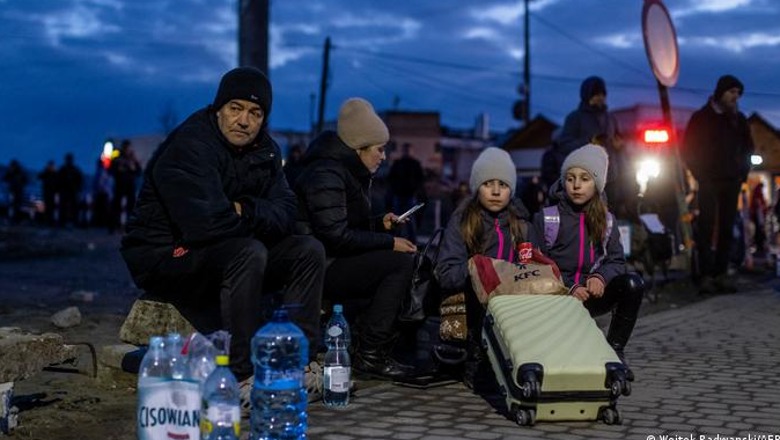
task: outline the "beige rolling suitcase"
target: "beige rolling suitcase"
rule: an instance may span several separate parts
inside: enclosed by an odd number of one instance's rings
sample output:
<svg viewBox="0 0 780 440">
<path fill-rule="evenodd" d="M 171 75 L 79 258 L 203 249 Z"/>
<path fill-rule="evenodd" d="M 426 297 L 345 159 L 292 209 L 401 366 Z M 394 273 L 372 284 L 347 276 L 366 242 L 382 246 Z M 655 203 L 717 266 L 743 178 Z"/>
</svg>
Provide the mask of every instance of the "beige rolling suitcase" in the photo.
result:
<svg viewBox="0 0 780 440">
<path fill-rule="evenodd" d="M 608 424 L 619 424 L 623 421 L 615 403 L 620 395 L 630 395 L 630 384 L 626 379 L 626 369 L 606 340 L 604 335 L 580 301 L 569 295 L 506 295 L 490 298 L 482 335 L 489 359 L 506 402 L 508 413 L 521 425 L 533 425 L 536 420 L 602 420 Z"/>
</svg>

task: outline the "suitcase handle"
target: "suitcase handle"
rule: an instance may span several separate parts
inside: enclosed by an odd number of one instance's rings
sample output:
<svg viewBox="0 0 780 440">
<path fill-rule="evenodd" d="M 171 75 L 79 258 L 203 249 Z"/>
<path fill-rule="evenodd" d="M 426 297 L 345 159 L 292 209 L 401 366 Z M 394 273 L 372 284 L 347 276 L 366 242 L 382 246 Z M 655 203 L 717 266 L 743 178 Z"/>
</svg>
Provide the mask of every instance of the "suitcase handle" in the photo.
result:
<svg viewBox="0 0 780 440">
<path fill-rule="evenodd" d="M 444 364 L 451 365 L 457 365 L 462 363 L 466 360 L 468 353 L 466 349 L 440 344 L 436 344 L 433 348 L 433 352 L 437 360 Z"/>
</svg>

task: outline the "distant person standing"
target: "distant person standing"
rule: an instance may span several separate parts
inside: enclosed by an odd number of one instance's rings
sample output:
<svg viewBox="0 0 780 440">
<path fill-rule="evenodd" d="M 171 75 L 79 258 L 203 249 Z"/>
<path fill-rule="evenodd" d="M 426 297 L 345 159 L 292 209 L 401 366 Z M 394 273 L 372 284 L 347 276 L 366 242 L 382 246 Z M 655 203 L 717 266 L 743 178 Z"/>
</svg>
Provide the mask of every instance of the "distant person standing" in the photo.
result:
<svg viewBox="0 0 780 440">
<path fill-rule="evenodd" d="M 132 212 L 135 205 L 137 192 L 136 183 L 141 173 L 142 169 L 141 165 L 129 140 L 124 140 L 121 145 L 119 156 L 112 160 L 109 170 L 114 180 L 113 195 L 111 203 L 111 216 L 109 224 L 109 231 L 112 232 L 122 226 L 122 215 L 128 216 Z"/>
<path fill-rule="evenodd" d="M 524 205 L 528 210 L 531 215 L 533 215 L 541 210 L 544 205 L 546 197 L 544 188 L 541 184 L 539 176 L 533 176 L 524 186 L 520 195 L 520 197 Z"/>
<path fill-rule="evenodd" d="M 388 180 L 391 200 L 390 211 L 400 214 L 405 212 L 419 202 L 424 202 L 426 198 L 424 191 L 424 175 L 421 163 L 410 154 L 411 146 L 408 142 L 403 145 L 403 153 L 402 157 L 394 161 L 389 171 Z M 401 228 L 401 234 L 412 242 L 416 244 L 416 234 L 417 218 L 422 211 L 418 211 L 406 225 Z"/>
<path fill-rule="evenodd" d="M 96 161 L 95 172 L 92 183 L 92 210 L 91 225 L 97 227 L 109 227 L 111 219 L 111 207 L 112 179 L 102 159 L 98 158 Z"/>
<path fill-rule="evenodd" d="M 590 76 L 583 81 L 580 88 L 580 95 L 581 101 L 577 109 L 567 115 L 561 132 L 557 140 L 558 156 L 563 160 L 572 151 L 589 143 L 597 143 L 605 148 L 609 157 L 609 168 L 605 191 L 609 208 L 618 218 L 626 218 L 628 214 L 625 209 L 628 197 L 626 185 L 626 179 L 628 171 L 623 142 L 616 119 L 608 110 L 606 101 L 607 93 L 605 81 L 597 76 Z"/>
<path fill-rule="evenodd" d="M 754 238 L 753 242 L 755 246 L 755 254 L 762 257 L 766 251 L 766 216 L 768 208 L 766 200 L 763 193 L 764 186 L 763 182 L 759 182 L 754 188 L 750 200 L 750 218 L 754 226 Z"/>
<path fill-rule="evenodd" d="M 736 293 L 736 285 L 727 276 L 728 260 L 740 186 L 746 180 L 750 167 L 750 157 L 754 148 L 747 120 L 738 109 L 738 101 L 744 90 L 743 84 L 733 75 L 725 75 L 719 78 L 714 92 L 705 105 L 693 114 L 686 129 L 682 154 L 684 161 L 699 183 L 698 199 L 699 209 L 696 242 L 700 257 L 700 268 L 702 276 L 699 288 L 701 293 Z M 718 236 L 712 238 L 716 230 Z"/>
<path fill-rule="evenodd" d="M 57 180 L 59 187 L 60 202 L 59 207 L 59 221 L 61 226 L 65 226 L 69 224 L 75 224 L 77 220 L 79 196 L 82 189 L 83 181 L 83 172 L 74 164 L 74 157 L 72 153 L 67 153 L 65 157 L 65 162 L 58 171 L 58 176 Z"/>
<path fill-rule="evenodd" d="M 24 199 L 25 188 L 28 182 L 27 176 L 25 171 L 18 160 L 14 159 L 9 164 L 9 166 L 3 178 L 4 182 L 8 184 L 8 189 L 12 199 L 11 207 L 12 211 L 8 215 L 13 224 L 21 221 L 21 209 L 23 205 Z"/>
<path fill-rule="evenodd" d="M 302 164 L 303 150 L 301 146 L 296 144 L 290 148 L 289 154 L 284 166 L 284 172 L 290 187 L 294 187 L 295 181 L 300 173 L 301 173 L 303 168 Z"/>
<path fill-rule="evenodd" d="M 53 226 L 55 222 L 55 218 L 54 214 L 56 209 L 56 196 L 58 189 L 58 175 L 55 163 L 53 160 L 47 162 L 46 167 L 38 174 L 38 178 L 41 182 L 44 205 L 44 218 L 47 225 Z"/>
</svg>

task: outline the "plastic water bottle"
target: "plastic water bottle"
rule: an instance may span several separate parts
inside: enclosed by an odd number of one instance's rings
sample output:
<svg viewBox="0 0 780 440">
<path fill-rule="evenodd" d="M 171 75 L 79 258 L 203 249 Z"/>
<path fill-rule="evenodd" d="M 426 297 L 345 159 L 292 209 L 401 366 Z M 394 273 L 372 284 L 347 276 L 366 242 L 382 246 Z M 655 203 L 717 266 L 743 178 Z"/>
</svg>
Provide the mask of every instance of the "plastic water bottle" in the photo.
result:
<svg viewBox="0 0 780 440">
<path fill-rule="evenodd" d="M 187 359 L 183 352 L 183 339 L 179 333 L 172 332 L 167 335 L 166 344 L 170 369 L 170 380 L 168 385 L 170 390 L 170 399 L 168 407 L 167 419 L 173 414 L 176 418 L 175 423 L 171 420 L 167 438 L 185 438 L 194 439 L 198 437 L 200 428 L 201 387 L 199 381 L 191 376 L 187 363 Z"/>
<path fill-rule="evenodd" d="M 327 334 L 328 348 L 324 360 L 323 403 L 329 407 L 344 407 L 348 405 L 349 401 L 349 395 L 351 371 L 351 363 L 344 331 L 338 324 L 328 325 Z M 336 308 L 334 305 L 334 316 Z"/>
<path fill-rule="evenodd" d="M 165 438 L 165 427 L 160 421 L 160 413 L 165 401 L 168 381 L 170 376 L 170 365 L 163 337 L 159 336 L 152 336 L 146 353 L 141 362 L 138 375 L 138 393 L 137 426 L 138 440 Z"/>
<path fill-rule="evenodd" d="M 333 312 L 328 322 L 327 322 L 324 334 L 325 347 L 329 347 L 333 344 L 328 340 L 331 338 L 329 330 L 334 326 L 340 327 L 341 332 L 338 336 L 346 346 L 347 350 L 351 343 L 351 334 L 349 325 L 343 313 L 343 306 L 340 304 L 333 304 Z"/>
<path fill-rule="evenodd" d="M 239 386 L 237 380 L 228 367 L 230 359 L 225 355 L 217 355 L 216 360 L 216 369 L 210 374 L 203 387 L 203 395 L 201 409 L 201 440 L 238 440 L 240 433 L 240 405 Z"/>
<path fill-rule="evenodd" d="M 148 351 L 142 360 L 139 370 L 138 391 L 137 431 L 139 440 L 167 440 L 173 438 L 197 438 L 199 434 L 200 412 L 200 396 L 198 383 L 187 380 L 173 380 L 171 376 L 171 361 L 164 337 L 154 335 L 150 340 Z"/>
<path fill-rule="evenodd" d="M 181 335 L 178 333 L 172 332 L 167 335 L 165 343 L 170 365 L 170 374 L 172 379 L 177 380 L 181 380 L 189 377 L 189 370 L 187 367 L 187 358 L 182 354 L 183 342 Z"/>
<path fill-rule="evenodd" d="M 304 369 L 308 362 L 308 340 L 300 329 L 290 321 L 286 310 L 275 310 L 272 320 L 260 329 L 252 338 L 252 361 L 254 365 L 254 382 L 251 394 L 252 408 L 250 422 L 250 440 L 294 440 L 305 439 L 308 422 L 306 409 L 307 403 L 307 393 L 304 383 Z"/>
</svg>

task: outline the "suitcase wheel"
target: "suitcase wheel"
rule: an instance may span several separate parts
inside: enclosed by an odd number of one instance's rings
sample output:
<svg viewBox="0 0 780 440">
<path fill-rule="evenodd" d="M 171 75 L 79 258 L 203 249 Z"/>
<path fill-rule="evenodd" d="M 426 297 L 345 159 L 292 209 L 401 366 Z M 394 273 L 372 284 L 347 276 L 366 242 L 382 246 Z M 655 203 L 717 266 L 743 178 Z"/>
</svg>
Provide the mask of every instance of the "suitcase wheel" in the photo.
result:
<svg viewBox="0 0 780 440">
<path fill-rule="evenodd" d="M 619 397 L 623 389 L 622 384 L 622 382 L 618 380 L 613 380 L 610 387 L 610 393 L 612 398 L 616 398 Z"/>
<path fill-rule="evenodd" d="M 602 418 L 605 424 L 610 425 L 622 425 L 622 416 L 618 409 L 613 407 L 608 407 L 603 409 L 602 414 Z"/>
<path fill-rule="evenodd" d="M 631 385 L 631 383 L 627 380 L 623 382 L 623 386 L 622 393 L 624 396 L 627 396 L 631 395 L 632 390 Z"/>
<path fill-rule="evenodd" d="M 532 426 L 535 424 L 536 410 L 532 408 L 524 408 L 514 407 L 513 413 L 516 423 L 520 426 Z"/>
<path fill-rule="evenodd" d="M 610 389 L 610 393 L 612 398 L 618 398 L 621 394 L 628 397 L 631 393 L 631 386 L 624 373 L 615 371 L 611 376 L 611 380 L 609 385 Z"/>
<path fill-rule="evenodd" d="M 522 396 L 524 400 L 535 400 L 539 397 L 540 393 L 540 385 L 535 372 L 531 371 L 526 371 L 523 375 L 523 382 L 521 388 L 522 392 Z"/>
</svg>

